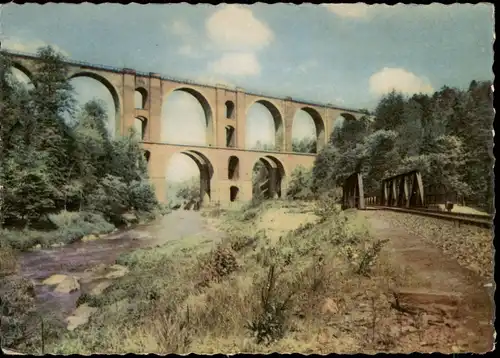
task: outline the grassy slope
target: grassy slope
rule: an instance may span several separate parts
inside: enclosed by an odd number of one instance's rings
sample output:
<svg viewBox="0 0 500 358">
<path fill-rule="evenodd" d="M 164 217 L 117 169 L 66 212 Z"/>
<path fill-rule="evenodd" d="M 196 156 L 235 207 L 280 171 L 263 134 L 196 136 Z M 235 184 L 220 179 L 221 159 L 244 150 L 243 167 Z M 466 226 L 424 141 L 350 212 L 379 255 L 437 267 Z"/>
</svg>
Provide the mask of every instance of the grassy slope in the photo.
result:
<svg viewBox="0 0 500 358">
<path fill-rule="evenodd" d="M 355 212 L 338 213 L 331 210 L 333 206 L 326 202 L 315 209 L 319 217 L 310 213 L 311 207 L 302 203 L 279 202 L 235 211 L 214 210 L 205 214 L 229 234 L 229 238 L 218 245 L 200 240 L 187 240 L 188 245 L 174 247 L 166 246 L 148 250 L 140 250 L 120 258 L 119 263 L 127 265 L 131 270 L 131 274 L 123 278 L 98 297 L 86 297 L 81 300 L 100 308 L 100 312 L 92 317 L 89 324 L 65 335 L 55 343 L 49 344 L 48 351 L 56 353 L 129 352 L 187 352 L 210 353 L 293 351 L 302 352 L 350 352 L 382 349 L 391 343 L 382 337 L 388 333 L 372 328 L 373 307 L 377 307 L 379 317 L 388 314 L 386 290 L 404 278 L 380 256 L 371 269 L 368 253 L 374 253 L 369 232 Z M 316 221 L 286 234 L 281 219 L 295 216 L 301 220 L 307 217 Z M 277 226 L 269 229 L 269 223 L 262 224 L 261 219 L 269 216 L 271 212 Z M 372 338 L 382 343 L 373 346 Z M 283 310 L 275 309 L 286 302 Z M 297 227 L 298 220 L 293 222 L 292 229 Z M 271 267 L 274 267 L 274 276 L 270 277 Z M 270 282 L 275 281 L 268 295 Z M 360 267 L 367 276 L 357 272 Z"/>
</svg>

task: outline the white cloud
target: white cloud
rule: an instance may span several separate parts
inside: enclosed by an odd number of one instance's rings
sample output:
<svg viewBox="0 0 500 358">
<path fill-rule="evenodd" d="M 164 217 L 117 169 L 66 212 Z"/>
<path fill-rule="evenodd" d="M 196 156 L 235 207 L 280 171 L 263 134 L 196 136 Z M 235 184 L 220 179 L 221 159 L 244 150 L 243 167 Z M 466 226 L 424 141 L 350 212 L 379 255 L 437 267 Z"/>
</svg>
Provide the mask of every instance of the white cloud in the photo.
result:
<svg viewBox="0 0 500 358">
<path fill-rule="evenodd" d="M 66 51 L 58 46 L 41 40 L 35 40 L 25 41 L 21 39 L 17 38 L 8 38 L 2 41 L 2 47 L 10 50 L 28 53 L 36 53 L 40 47 L 44 47 L 48 45 L 52 46 L 55 50 L 67 57 L 70 57 L 70 54 Z"/>
<path fill-rule="evenodd" d="M 252 76 L 260 74 L 260 65 L 254 53 L 250 52 L 242 52 L 240 53 L 236 52 L 234 53 L 226 53 L 222 55 L 220 59 L 214 62 L 209 65 L 210 70 L 218 74 L 224 74 L 232 76 Z"/>
<path fill-rule="evenodd" d="M 221 49 L 228 51 L 257 51 L 269 45 L 274 40 L 274 35 L 271 29 L 263 22 L 255 18 L 251 9 L 240 5 L 225 5 L 212 14 L 208 19 L 206 23 L 206 28 L 209 39 Z"/>
<path fill-rule="evenodd" d="M 432 93 L 434 90 L 428 79 L 416 75 L 402 68 L 388 68 L 386 67 L 371 76 L 369 82 L 370 91 L 376 95 L 383 95 L 393 90 L 400 91 L 405 94 L 426 93 Z"/>
<path fill-rule="evenodd" d="M 236 5 L 224 5 L 216 10 L 206 21 L 206 29 L 208 38 L 215 49 L 223 52 L 218 60 L 213 62 L 208 65 L 208 71 L 212 73 L 233 76 L 254 76 L 259 75 L 261 71 L 261 67 L 256 53 L 268 46 L 274 39 L 274 34 L 267 24 L 257 19 L 250 8 L 246 6 Z"/>
</svg>

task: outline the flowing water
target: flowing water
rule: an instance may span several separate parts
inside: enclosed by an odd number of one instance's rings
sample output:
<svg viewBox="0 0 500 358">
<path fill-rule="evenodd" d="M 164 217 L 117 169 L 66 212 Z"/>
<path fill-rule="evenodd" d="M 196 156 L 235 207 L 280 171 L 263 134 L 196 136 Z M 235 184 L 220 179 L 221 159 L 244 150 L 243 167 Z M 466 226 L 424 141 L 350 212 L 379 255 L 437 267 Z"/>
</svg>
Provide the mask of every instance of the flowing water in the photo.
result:
<svg viewBox="0 0 500 358">
<path fill-rule="evenodd" d="M 20 257 L 20 275 L 32 280 L 35 286 L 38 304 L 38 311 L 43 315 L 49 313 L 61 319 L 69 316 L 76 306 L 76 302 L 82 291 L 85 292 L 85 283 L 81 283 L 81 289 L 69 294 L 53 292 L 55 288 L 42 284 L 43 280 L 55 274 L 69 275 L 79 278 L 91 269 L 99 265 L 113 265 L 120 254 L 129 252 L 142 247 L 162 244 L 168 241 L 181 240 L 185 237 L 203 233 L 203 236 L 217 233 L 207 228 L 199 212 L 189 211 L 175 211 L 150 224 L 140 226 L 127 230 L 118 231 L 103 238 L 94 241 L 74 243 L 66 246 L 23 253 Z"/>
</svg>

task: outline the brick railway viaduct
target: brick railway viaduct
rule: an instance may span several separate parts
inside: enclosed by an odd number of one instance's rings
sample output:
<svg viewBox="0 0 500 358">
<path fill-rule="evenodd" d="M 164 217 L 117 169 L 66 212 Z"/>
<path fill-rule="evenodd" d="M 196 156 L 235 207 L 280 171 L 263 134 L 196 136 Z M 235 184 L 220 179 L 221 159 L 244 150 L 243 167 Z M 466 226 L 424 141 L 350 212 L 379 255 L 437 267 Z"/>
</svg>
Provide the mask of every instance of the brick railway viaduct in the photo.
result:
<svg viewBox="0 0 500 358">
<path fill-rule="evenodd" d="M 313 165 L 316 154 L 292 153 L 292 126 L 295 113 L 300 110 L 306 111 L 314 119 L 317 141 L 317 153 L 327 144 L 335 122 L 341 116 L 347 120 L 358 119 L 364 114 L 359 111 L 339 108 L 329 104 L 318 104 L 294 99 L 290 97 L 280 98 L 247 92 L 239 88 L 231 89 L 221 85 L 212 86 L 164 77 L 156 73 L 144 73 L 125 68 L 121 69 L 68 60 L 69 78 L 90 77 L 102 83 L 110 92 L 114 100 L 115 106 L 116 135 L 125 135 L 131 127 L 137 128 L 138 123 L 148 165 L 150 179 L 154 185 L 158 200 L 165 203 L 167 186 L 166 169 L 169 160 L 175 153 L 182 153 L 193 159 L 200 169 L 200 180 L 203 202 L 219 202 L 224 203 L 236 200 L 249 200 L 252 196 L 252 169 L 259 160 L 267 167 L 269 174 L 267 185 L 268 193 L 273 197 L 278 197 L 285 192 L 291 172 L 298 166 L 309 168 Z M 167 96 L 174 91 L 184 91 L 194 96 L 200 103 L 205 113 L 206 123 L 206 146 L 182 145 L 162 142 L 160 137 L 162 130 L 162 104 Z M 246 112 L 253 103 L 259 103 L 265 106 L 273 116 L 277 150 L 271 151 L 246 150 L 245 144 Z M 2 51 L 11 58 L 12 65 L 30 78 L 36 70 L 38 58 L 34 55 L 6 51 Z M 141 94 L 142 104 L 136 106 L 136 91 Z"/>
</svg>

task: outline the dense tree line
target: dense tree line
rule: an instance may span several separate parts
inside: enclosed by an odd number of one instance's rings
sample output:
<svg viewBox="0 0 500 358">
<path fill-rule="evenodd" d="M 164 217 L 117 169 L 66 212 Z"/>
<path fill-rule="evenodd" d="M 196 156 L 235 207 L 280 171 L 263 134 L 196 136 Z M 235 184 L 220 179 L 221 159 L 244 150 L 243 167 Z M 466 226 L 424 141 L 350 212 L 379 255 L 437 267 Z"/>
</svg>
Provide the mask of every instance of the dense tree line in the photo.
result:
<svg viewBox="0 0 500 358">
<path fill-rule="evenodd" d="M 107 128 L 108 119 L 103 104 L 96 100 L 87 103 L 81 108 L 77 108 L 74 91 L 68 78 L 68 71 L 62 56 L 49 47 L 38 50 L 40 59 L 31 79 L 33 86 L 28 88 L 14 79 L 9 59 L 0 53 L 1 122 L 1 183 L 4 187 L 2 212 L 5 226 L 30 226 L 43 220 L 48 215 L 62 210 L 95 212 L 100 214 L 113 223 L 119 222 L 122 214 L 128 211 L 151 212 L 157 205 L 153 190 L 148 181 L 146 163 L 133 130 L 128 136 L 112 139 Z"/>
<path fill-rule="evenodd" d="M 326 148 L 317 156 L 313 170 L 311 184 L 313 191 L 317 192 L 335 186 L 340 186 L 345 178 L 357 170 L 363 173 L 365 194 L 374 196 L 379 194 L 381 180 L 385 177 L 416 169 L 421 171 L 425 187 L 438 186 L 448 193 L 454 193 L 465 200 L 466 204 L 478 207 L 489 211 L 493 211 L 493 108 L 491 83 L 472 81 L 467 90 L 445 87 L 431 95 L 420 94 L 407 97 L 394 91 L 381 99 L 373 114 L 368 115 L 357 121 L 346 121 L 342 127 L 334 131 Z"/>
</svg>

